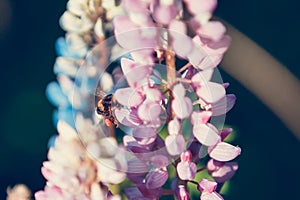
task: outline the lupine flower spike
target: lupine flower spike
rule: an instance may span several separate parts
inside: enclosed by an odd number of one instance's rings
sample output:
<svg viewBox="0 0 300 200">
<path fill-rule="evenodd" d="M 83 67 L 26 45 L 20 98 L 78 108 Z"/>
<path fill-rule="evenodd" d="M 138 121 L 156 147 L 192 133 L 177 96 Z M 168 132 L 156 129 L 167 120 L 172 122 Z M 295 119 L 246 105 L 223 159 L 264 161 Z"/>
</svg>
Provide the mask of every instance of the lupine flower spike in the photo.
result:
<svg viewBox="0 0 300 200">
<path fill-rule="evenodd" d="M 51 103 L 57 107 L 54 113 L 54 123 L 59 134 L 53 137 L 49 145 L 48 160 L 44 162 L 41 171 L 47 182 L 45 187 L 34 195 L 36 200 L 88 200 L 121 199 L 122 195 L 126 195 L 128 199 L 158 199 L 163 196 L 170 195 L 180 200 L 186 200 L 196 196 L 202 200 L 223 200 L 219 189 L 223 183 L 233 177 L 238 168 L 237 162 L 233 161 L 241 152 L 240 147 L 228 143 L 227 137 L 233 130 L 229 128 L 223 128 L 223 122 L 218 119 L 232 109 L 236 100 L 235 94 L 225 94 L 229 84 L 223 82 L 218 73 L 217 68 L 230 44 L 231 38 L 227 35 L 225 26 L 221 22 L 211 19 L 217 4 L 217 0 L 123 0 L 119 1 L 109 0 L 69 0 L 59 23 L 66 32 L 65 37 L 59 37 L 56 43 L 57 58 L 53 68 L 58 79 L 47 86 L 46 93 Z M 197 195 L 191 190 L 190 184 L 196 184 L 198 191 Z M 207 170 L 209 177 L 202 177 L 203 170 Z M 9 198 L 13 195 L 12 190 L 8 190 Z"/>
</svg>

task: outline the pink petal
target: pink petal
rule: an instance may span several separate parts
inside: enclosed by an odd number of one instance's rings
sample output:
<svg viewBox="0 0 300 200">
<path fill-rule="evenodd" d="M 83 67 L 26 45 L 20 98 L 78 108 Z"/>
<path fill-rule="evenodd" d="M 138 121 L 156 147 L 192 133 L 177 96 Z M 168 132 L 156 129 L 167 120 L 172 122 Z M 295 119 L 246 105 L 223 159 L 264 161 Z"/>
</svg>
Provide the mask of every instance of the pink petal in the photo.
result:
<svg viewBox="0 0 300 200">
<path fill-rule="evenodd" d="M 211 42 L 207 43 L 205 47 L 205 51 L 206 51 L 208 55 L 217 55 L 224 54 L 230 45 L 231 41 L 231 37 L 229 35 L 225 35 L 220 41 L 216 42 Z"/>
<path fill-rule="evenodd" d="M 122 58 L 121 61 L 121 66 L 124 74 L 127 80 L 129 85 L 133 88 L 139 88 L 142 86 L 147 85 L 148 81 L 148 78 L 153 68 L 147 65 L 142 65 L 131 60 L 126 58 Z"/>
<path fill-rule="evenodd" d="M 182 153 L 180 156 L 180 160 L 183 162 L 191 162 L 192 156 L 192 154 L 190 150 L 187 150 L 183 152 Z"/>
<path fill-rule="evenodd" d="M 210 21 L 204 25 L 201 26 L 197 31 L 198 35 L 201 37 L 215 41 L 219 41 L 223 36 L 225 34 L 226 30 L 225 26 L 220 22 L 218 21 Z"/>
<path fill-rule="evenodd" d="M 144 161 L 149 161 L 149 159 L 153 156 L 153 152 L 152 152 L 148 149 L 141 145 L 131 136 L 126 135 L 123 137 L 123 141 L 124 145 L 128 151 L 134 153 L 134 156 L 136 156 L 140 159 Z"/>
<path fill-rule="evenodd" d="M 232 160 L 238 156 L 241 152 L 241 149 L 230 144 L 223 142 L 221 142 L 216 145 L 216 146 L 211 149 L 209 149 L 209 153 L 210 157 L 218 161 L 220 161 L 224 162 Z"/>
<path fill-rule="evenodd" d="M 173 33 L 172 35 L 173 43 L 172 41 L 172 46 L 174 50 L 176 53 L 176 55 L 182 58 L 186 58 L 191 54 L 194 49 L 194 44 L 192 39 L 186 35 L 185 35 L 178 33 Z M 185 45 L 182 45 L 183 44 Z"/>
<path fill-rule="evenodd" d="M 155 21 L 164 25 L 166 25 L 168 24 L 176 17 L 177 13 L 177 9 L 175 5 L 156 5 L 154 8 L 153 13 L 152 15 Z"/>
<path fill-rule="evenodd" d="M 138 138 L 146 138 L 153 137 L 157 135 L 157 131 L 156 129 L 147 127 L 140 126 L 136 128 L 133 131 L 133 137 Z"/>
<path fill-rule="evenodd" d="M 142 194 L 144 198 L 139 198 L 135 200 L 137 200 L 141 199 L 142 200 L 146 200 L 159 199 L 159 198 L 162 194 L 163 193 L 163 189 L 161 187 L 157 188 L 149 189 L 146 184 L 137 184 L 137 186 L 139 190 Z"/>
<path fill-rule="evenodd" d="M 139 26 L 133 22 L 132 22 L 130 18 L 125 16 L 118 16 L 114 18 L 113 22 L 115 29 L 114 29 L 117 42 L 124 48 L 131 51 L 149 48 L 155 48 L 157 44 L 157 29 L 151 24 L 146 24 L 143 27 Z"/>
<path fill-rule="evenodd" d="M 194 111 L 191 116 L 191 123 L 195 125 L 198 124 L 206 124 L 208 122 L 212 115 L 212 112 L 210 111 Z"/>
<path fill-rule="evenodd" d="M 202 69 L 202 68 L 199 67 L 204 58 L 207 54 L 201 47 L 197 46 L 194 45 L 194 47 L 191 52 L 187 55 L 187 57 L 190 63 L 195 67 Z"/>
<path fill-rule="evenodd" d="M 155 135 L 151 137 L 140 138 L 136 137 L 135 139 L 137 140 L 138 144 L 144 147 L 145 148 L 149 147 L 150 149 L 154 144 L 155 146 L 155 141 L 157 137 L 157 135 Z"/>
<path fill-rule="evenodd" d="M 212 103 L 211 106 L 212 116 L 218 116 L 226 113 L 232 109 L 234 105 L 236 100 L 236 96 L 233 94 L 228 94 L 216 102 Z"/>
<path fill-rule="evenodd" d="M 225 96 L 226 92 L 223 86 L 220 84 L 213 82 L 207 82 L 206 84 L 201 86 L 202 87 L 197 88 L 196 93 L 198 97 L 205 100 L 206 102 L 211 103 L 215 102 L 219 100 Z"/>
<path fill-rule="evenodd" d="M 207 82 L 211 80 L 214 70 L 212 69 L 206 69 L 208 70 L 204 70 L 197 73 L 192 77 L 192 80 L 191 78 L 194 87 L 200 87 L 200 86 L 205 84 Z"/>
<path fill-rule="evenodd" d="M 223 54 L 213 55 L 209 55 L 209 54 L 203 58 L 201 62 L 197 67 L 202 70 L 205 70 L 217 67 L 221 61 L 223 57 Z"/>
<path fill-rule="evenodd" d="M 148 173 L 145 179 L 146 187 L 146 188 L 151 189 L 152 189 L 158 188 L 164 185 L 168 178 L 168 171 L 162 169 L 157 171 L 152 171 Z"/>
<path fill-rule="evenodd" d="M 181 154 L 185 149 L 185 142 L 184 137 L 180 134 L 178 135 L 170 135 L 166 137 L 165 142 L 166 147 L 169 154 L 173 156 Z"/>
<path fill-rule="evenodd" d="M 187 28 L 186 24 L 182 21 L 176 20 L 177 19 L 173 20 L 172 20 L 169 25 L 168 29 L 170 30 L 169 32 L 172 37 L 174 33 L 176 36 L 177 34 L 181 34 L 185 35 L 187 32 Z"/>
<path fill-rule="evenodd" d="M 162 100 L 162 96 L 161 91 L 155 88 L 146 88 L 144 91 L 147 99 L 155 102 L 160 102 Z"/>
<path fill-rule="evenodd" d="M 190 198 L 190 196 L 184 185 L 179 185 L 176 192 L 177 194 L 177 196 L 178 200 L 189 200 Z"/>
<path fill-rule="evenodd" d="M 188 9 L 192 14 L 196 14 L 204 12 L 207 12 L 212 13 L 216 7 L 217 5 L 217 0 L 184 0 L 184 1 L 186 4 Z"/>
<path fill-rule="evenodd" d="M 181 98 L 185 96 L 186 91 L 183 85 L 179 83 L 180 84 L 176 84 L 173 88 L 172 90 L 174 98 Z"/>
<path fill-rule="evenodd" d="M 149 167 L 146 163 L 146 162 L 137 158 L 133 158 L 129 160 L 127 164 L 128 166 L 127 173 L 134 174 L 136 176 L 141 176 L 148 172 L 149 171 Z"/>
<path fill-rule="evenodd" d="M 209 180 L 204 178 L 204 179 L 201 180 L 198 185 L 198 190 L 202 192 L 206 192 L 211 193 L 215 191 L 217 187 L 217 183 L 214 181 Z"/>
<path fill-rule="evenodd" d="M 124 16 L 118 16 L 114 18 L 113 23 L 115 29 L 114 29 L 117 42 L 123 47 L 129 49 L 135 49 L 136 45 L 137 46 L 136 42 L 136 38 L 137 38 L 141 37 L 138 35 L 140 34 L 138 30 L 139 26 L 133 23 L 128 17 Z"/>
<path fill-rule="evenodd" d="M 224 129 L 220 131 L 221 139 L 223 142 L 225 138 L 231 133 L 232 133 L 233 129 L 231 128 L 224 128 Z"/>
<path fill-rule="evenodd" d="M 176 135 L 180 132 L 181 126 L 177 118 L 175 118 L 169 122 L 168 125 L 168 131 L 169 135 Z"/>
<path fill-rule="evenodd" d="M 132 88 L 123 88 L 116 90 L 116 91 L 114 95 L 116 99 L 120 104 L 130 107 L 134 107 L 140 105 L 144 99 L 144 97 L 142 95 Z"/>
<path fill-rule="evenodd" d="M 217 131 L 213 127 L 206 124 L 195 124 L 193 127 L 193 133 L 196 138 L 202 145 L 209 146 L 215 145 L 220 139 L 220 137 Z"/>
<path fill-rule="evenodd" d="M 203 39 L 205 38 L 200 38 L 199 36 L 195 36 L 193 39 L 193 40 L 197 46 L 198 44 L 206 53 L 206 54 L 210 56 L 215 55 L 221 55 L 225 53 L 229 46 L 231 42 L 231 40 L 230 36 L 226 35 L 220 40 L 221 41 L 216 42 L 208 40 Z"/>
<path fill-rule="evenodd" d="M 219 194 L 215 192 L 212 193 L 204 192 L 201 194 L 200 200 L 224 200 L 222 196 Z"/>
<path fill-rule="evenodd" d="M 139 107 L 138 110 L 138 114 L 139 118 L 140 118 L 145 121 L 150 122 L 154 121 L 159 118 L 159 116 L 161 112 L 161 108 L 160 104 L 146 99 Z"/>
<path fill-rule="evenodd" d="M 151 158 L 151 162 L 152 164 L 154 169 L 156 168 L 160 168 L 167 167 L 170 163 L 169 159 L 166 156 L 162 155 L 155 155 Z"/>
<path fill-rule="evenodd" d="M 225 163 L 217 169 L 213 171 L 210 171 L 210 173 L 215 180 L 216 181 L 219 183 L 222 183 L 232 178 L 237 170 L 238 170 L 238 164 L 235 162 L 227 162 Z M 214 162 L 216 162 L 215 160 Z"/>
<path fill-rule="evenodd" d="M 124 189 L 124 191 L 125 195 L 129 198 L 127 199 L 143 199 L 143 196 L 139 189 L 136 187 L 128 187 Z"/>
<path fill-rule="evenodd" d="M 172 103 L 172 108 L 176 116 L 180 119 L 188 118 L 190 115 L 192 111 L 192 104 L 191 100 L 187 97 L 182 98 L 184 99 L 175 98 Z"/>
<path fill-rule="evenodd" d="M 118 122 L 122 123 L 124 125 L 133 128 L 131 127 L 135 127 L 141 124 L 142 124 L 142 119 L 141 121 L 135 113 L 127 109 L 123 108 L 120 109 L 116 109 L 114 112 L 116 118 Z"/>
<path fill-rule="evenodd" d="M 130 53 L 133 59 L 138 62 L 146 64 L 151 65 L 154 63 L 154 58 L 153 54 L 154 50 L 152 49 L 145 49 L 141 47 L 140 49 L 136 50 L 132 50 Z"/>
<path fill-rule="evenodd" d="M 146 2 L 145 1 L 135 0 L 124 0 L 122 1 L 123 5 L 127 11 L 132 12 L 143 12 L 143 13 L 147 11 L 147 6 L 148 6 Z"/>
<path fill-rule="evenodd" d="M 180 179 L 185 180 L 193 180 L 195 177 L 197 170 L 196 164 L 192 162 L 179 162 L 177 165 L 177 172 Z"/>
</svg>

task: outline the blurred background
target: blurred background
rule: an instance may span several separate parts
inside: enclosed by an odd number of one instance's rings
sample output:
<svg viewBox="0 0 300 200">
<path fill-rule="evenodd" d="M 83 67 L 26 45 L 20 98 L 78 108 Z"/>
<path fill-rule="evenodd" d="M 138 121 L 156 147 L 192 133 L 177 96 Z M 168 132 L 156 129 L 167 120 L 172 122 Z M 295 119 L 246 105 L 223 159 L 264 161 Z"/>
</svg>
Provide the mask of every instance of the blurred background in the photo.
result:
<svg viewBox="0 0 300 200">
<path fill-rule="evenodd" d="M 24 183 L 34 192 L 43 188 L 45 182 L 40 172 L 40 168 L 47 155 L 47 143 L 50 136 L 56 132 L 55 128 L 52 123 L 52 112 L 53 108 L 47 100 L 44 92 L 47 84 L 55 79 L 52 68 L 56 57 L 54 47 L 54 43 L 57 37 L 64 35 L 58 24 L 59 18 L 64 11 L 67 0 L 55 0 L 47 1 L 29 0 L 25 1 L 11 0 L 0 0 L 0 64 L 1 68 L 0 89 L 1 93 L 0 136 L 0 199 L 5 199 L 6 187 L 18 183 Z M 222 72 L 224 81 L 231 83 L 228 93 L 235 93 L 238 99 L 235 108 L 227 115 L 226 124 L 233 126 L 237 130 L 238 135 L 234 143 L 242 147 L 242 154 L 238 159 L 240 169 L 231 182 L 232 188 L 227 200 L 278 199 L 294 199 L 300 188 L 299 156 L 300 150 L 300 143 L 275 115 L 252 94 L 226 73 Z M 300 34 L 299 7 L 294 0 L 278 1 L 267 0 L 263 1 L 255 0 L 250 1 L 229 0 L 220 2 L 216 14 L 229 22 L 267 50 L 282 63 L 288 67 L 290 71 L 300 78 L 299 58 Z M 279 79 L 277 84 L 282 84 Z"/>
</svg>

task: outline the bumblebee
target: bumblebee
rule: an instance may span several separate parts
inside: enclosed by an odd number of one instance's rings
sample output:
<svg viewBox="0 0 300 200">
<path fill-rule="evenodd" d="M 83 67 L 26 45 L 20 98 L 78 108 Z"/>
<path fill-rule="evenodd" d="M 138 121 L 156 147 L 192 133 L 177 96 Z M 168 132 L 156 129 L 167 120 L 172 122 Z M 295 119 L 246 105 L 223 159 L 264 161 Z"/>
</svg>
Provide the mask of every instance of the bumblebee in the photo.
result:
<svg viewBox="0 0 300 200">
<path fill-rule="evenodd" d="M 109 94 L 102 97 L 98 96 L 97 106 L 96 104 L 96 110 L 97 114 L 98 114 L 104 117 L 105 121 L 105 124 L 109 127 L 113 125 L 114 124 L 117 128 L 118 126 L 118 121 L 115 119 L 113 111 L 113 105 L 116 105 L 116 101 L 113 95 L 114 94 Z"/>
</svg>

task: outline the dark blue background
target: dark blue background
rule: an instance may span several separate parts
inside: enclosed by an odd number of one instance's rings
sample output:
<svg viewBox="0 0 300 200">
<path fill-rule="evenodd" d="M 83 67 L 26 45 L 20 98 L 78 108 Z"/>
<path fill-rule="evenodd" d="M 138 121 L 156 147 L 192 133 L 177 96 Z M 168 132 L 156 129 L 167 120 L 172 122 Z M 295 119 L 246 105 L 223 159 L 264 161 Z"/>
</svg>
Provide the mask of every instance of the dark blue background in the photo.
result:
<svg viewBox="0 0 300 200">
<path fill-rule="evenodd" d="M 66 1 L 56 0 L 43 1 L 33 0 L 24 1 L 10 0 L 11 10 L 11 20 L 5 31 L 0 34 L 1 68 L 0 89 L 1 95 L 0 136 L 0 199 L 5 199 L 5 190 L 7 186 L 20 182 L 27 184 L 34 192 L 44 186 L 44 180 L 40 173 L 40 166 L 46 158 L 48 138 L 55 133 L 51 117 L 53 108 L 48 102 L 44 94 L 47 83 L 55 79 L 52 69 L 55 58 L 54 43 L 56 38 L 64 34 L 58 24 L 58 19 L 65 9 Z M 227 199 L 239 200 L 280 199 L 295 199 L 300 187 L 299 159 L 300 147 L 299 142 L 277 117 L 254 96 L 236 81 L 225 73 L 223 73 L 223 79 L 231 83 L 229 91 L 235 93 L 238 98 L 235 108 L 228 114 L 226 123 L 235 126 L 239 134 L 235 143 L 242 147 L 242 154 L 238 159 L 241 168 L 232 180 L 233 185 L 231 194 Z M 300 70 L 298 62 L 300 42 L 299 6 L 293 0 L 279 1 L 267 0 L 263 1 L 255 0 L 250 1 L 229 0 L 220 2 L 216 14 L 228 21 L 258 43 L 284 64 L 299 78 Z M 281 84 L 279 79 L 277 84 Z"/>
</svg>

